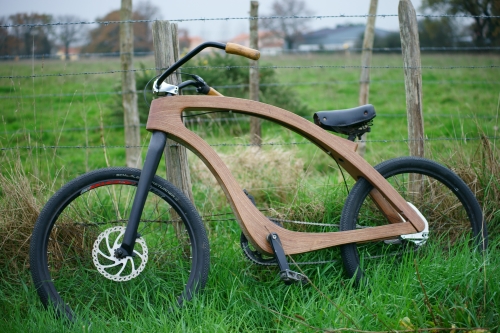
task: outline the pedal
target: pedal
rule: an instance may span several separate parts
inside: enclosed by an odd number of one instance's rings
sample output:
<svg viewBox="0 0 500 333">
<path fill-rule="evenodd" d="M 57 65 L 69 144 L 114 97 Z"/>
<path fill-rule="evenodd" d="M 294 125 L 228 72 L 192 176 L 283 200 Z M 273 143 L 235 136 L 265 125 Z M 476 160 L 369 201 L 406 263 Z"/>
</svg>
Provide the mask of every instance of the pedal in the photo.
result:
<svg viewBox="0 0 500 333">
<path fill-rule="evenodd" d="M 308 280 L 306 276 L 298 272 L 292 271 L 288 269 L 280 272 L 280 279 L 287 285 L 289 285 L 295 282 L 302 282 L 300 283 L 305 284 L 309 281 Z"/>
<path fill-rule="evenodd" d="M 290 270 L 284 251 L 279 238 L 278 234 L 274 233 L 268 234 L 268 240 L 272 248 L 280 269 L 280 278 L 285 284 L 289 285 L 295 282 L 307 283 L 308 280 L 306 276 L 300 273 Z"/>
</svg>

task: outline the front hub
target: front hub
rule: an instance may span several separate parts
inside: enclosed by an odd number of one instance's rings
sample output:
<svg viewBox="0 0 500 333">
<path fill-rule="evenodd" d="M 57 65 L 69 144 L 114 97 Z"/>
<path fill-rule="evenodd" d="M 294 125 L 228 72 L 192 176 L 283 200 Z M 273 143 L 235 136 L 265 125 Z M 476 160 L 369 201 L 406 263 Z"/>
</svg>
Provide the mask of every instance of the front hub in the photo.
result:
<svg viewBox="0 0 500 333">
<path fill-rule="evenodd" d="M 144 269 L 148 259 L 148 250 L 144 238 L 137 238 L 132 256 L 124 256 L 120 247 L 126 228 L 121 226 L 118 226 L 107 229 L 99 235 L 94 243 L 92 254 L 93 262 L 99 272 L 108 279 L 121 282 L 130 280 L 138 276 Z"/>
</svg>

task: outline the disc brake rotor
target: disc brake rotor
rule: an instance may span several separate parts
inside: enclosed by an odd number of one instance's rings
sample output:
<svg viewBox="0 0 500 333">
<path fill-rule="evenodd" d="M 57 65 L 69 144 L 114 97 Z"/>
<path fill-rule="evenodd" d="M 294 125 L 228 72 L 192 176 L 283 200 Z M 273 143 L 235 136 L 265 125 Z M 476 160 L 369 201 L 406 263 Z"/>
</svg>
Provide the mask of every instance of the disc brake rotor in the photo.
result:
<svg viewBox="0 0 500 333">
<path fill-rule="evenodd" d="M 144 269 L 148 259 L 148 250 L 144 238 L 136 238 L 132 257 L 131 255 L 124 258 L 116 258 L 114 252 L 120 247 L 126 228 L 122 226 L 118 226 L 107 229 L 99 235 L 93 245 L 92 254 L 93 262 L 99 272 L 108 279 L 119 282 L 131 280 L 139 275 Z"/>
</svg>

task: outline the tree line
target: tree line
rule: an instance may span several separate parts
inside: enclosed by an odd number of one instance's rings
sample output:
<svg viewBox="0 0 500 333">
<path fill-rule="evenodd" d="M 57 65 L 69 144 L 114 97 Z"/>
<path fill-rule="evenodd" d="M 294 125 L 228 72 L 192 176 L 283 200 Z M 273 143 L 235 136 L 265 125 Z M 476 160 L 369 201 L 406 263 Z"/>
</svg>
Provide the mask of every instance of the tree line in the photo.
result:
<svg viewBox="0 0 500 333">
<path fill-rule="evenodd" d="M 442 15 L 469 15 L 474 17 L 466 19 L 451 16 L 435 17 L 425 17 L 419 21 L 420 46 L 428 47 L 483 46 L 500 46 L 500 0 L 423 0 L 420 10 L 423 14 Z M 4 28 L 0 27 L 0 55 L 37 55 L 50 54 L 59 48 L 63 48 L 67 58 L 71 46 L 77 44 L 82 46 L 80 53 L 91 53 L 119 52 L 119 24 L 101 24 L 92 29 L 83 24 L 64 25 L 25 26 Z M 285 40 L 285 48 L 295 48 L 300 41 L 304 32 L 308 31 L 309 19 L 295 19 L 290 17 L 314 15 L 308 8 L 305 1 L 297 0 L 275 0 L 272 6 L 271 16 L 278 16 L 287 18 L 263 21 L 263 28 L 273 32 Z M 74 15 L 55 16 L 35 13 L 19 13 L 5 17 L 0 17 L 0 25 L 35 24 L 46 24 L 56 22 L 80 22 L 84 20 Z M 153 51 L 150 23 L 134 23 L 134 52 Z M 137 3 L 132 16 L 132 20 L 149 20 L 158 18 L 159 8 L 146 1 Z M 375 38 L 374 47 L 400 47 L 399 31 L 382 38 Z M 95 21 L 117 21 L 121 19 L 118 8 Z M 187 31 L 183 30 L 180 37 L 181 49 L 189 45 L 184 45 L 189 38 Z"/>
<path fill-rule="evenodd" d="M 54 53 L 61 48 L 68 59 L 71 46 L 80 45 L 82 53 L 119 52 L 120 48 L 119 41 L 119 24 L 99 24 L 96 28 L 89 29 L 89 25 L 83 24 L 73 24 L 51 25 L 49 23 L 60 23 L 82 22 L 86 20 L 74 15 L 65 15 L 55 16 L 47 14 L 31 13 L 19 13 L 6 17 L 0 17 L 0 25 L 24 25 L 26 26 L 0 27 L 0 55 L 5 56 L 32 55 L 46 55 Z M 150 26 L 148 22 L 134 23 L 134 52 L 153 51 L 153 46 Z M 149 20 L 154 19 L 159 11 L 157 7 L 148 2 L 139 2 L 135 8 L 132 16 L 132 20 Z M 95 20 L 98 21 L 120 21 L 120 10 L 117 9 Z"/>
</svg>

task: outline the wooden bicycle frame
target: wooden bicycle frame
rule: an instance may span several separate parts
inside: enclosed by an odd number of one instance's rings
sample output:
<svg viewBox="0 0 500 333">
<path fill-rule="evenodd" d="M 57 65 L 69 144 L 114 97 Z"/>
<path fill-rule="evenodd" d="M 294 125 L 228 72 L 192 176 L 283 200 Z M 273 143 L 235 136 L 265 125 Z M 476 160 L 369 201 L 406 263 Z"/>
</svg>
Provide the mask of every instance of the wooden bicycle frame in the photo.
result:
<svg viewBox="0 0 500 333">
<path fill-rule="evenodd" d="M 329 133 L 303 118 L 281 108 L 249 100 L 227 97 L 195 96 L 170 96 L 172 97 L 156 99 L 152 102 L 146 128 L 150 131 L 160 131 L 166 133 L 168 137 L 187 147 L 204 162 L 218 181 L 229 201 L 238 222 L 244 234 L 257 249 L 269 254 L 273 253 L 266 237 L 273 232 L 279 235 L 285 254 L 297 254 L 349 243 L 386 239 L 422 231 L 425 225 L 418 215 L 384 178 L 356 152 L 357 144 Z M 333 158 L 355 179 L 363 177 L 375 187 L 370 194 L 379 208 L 391 223 L 381 226 L 357 230 L 321 233 L 311 233 L 291 231 L 275 225 L 258 210 L 247 197 L 217 153 L 201 138 L 184 126 L 182 119 L 182 111 L 214 110 L 247 114 L 275 122 L 299 134 L 313 143 Z"/>
</svg>

